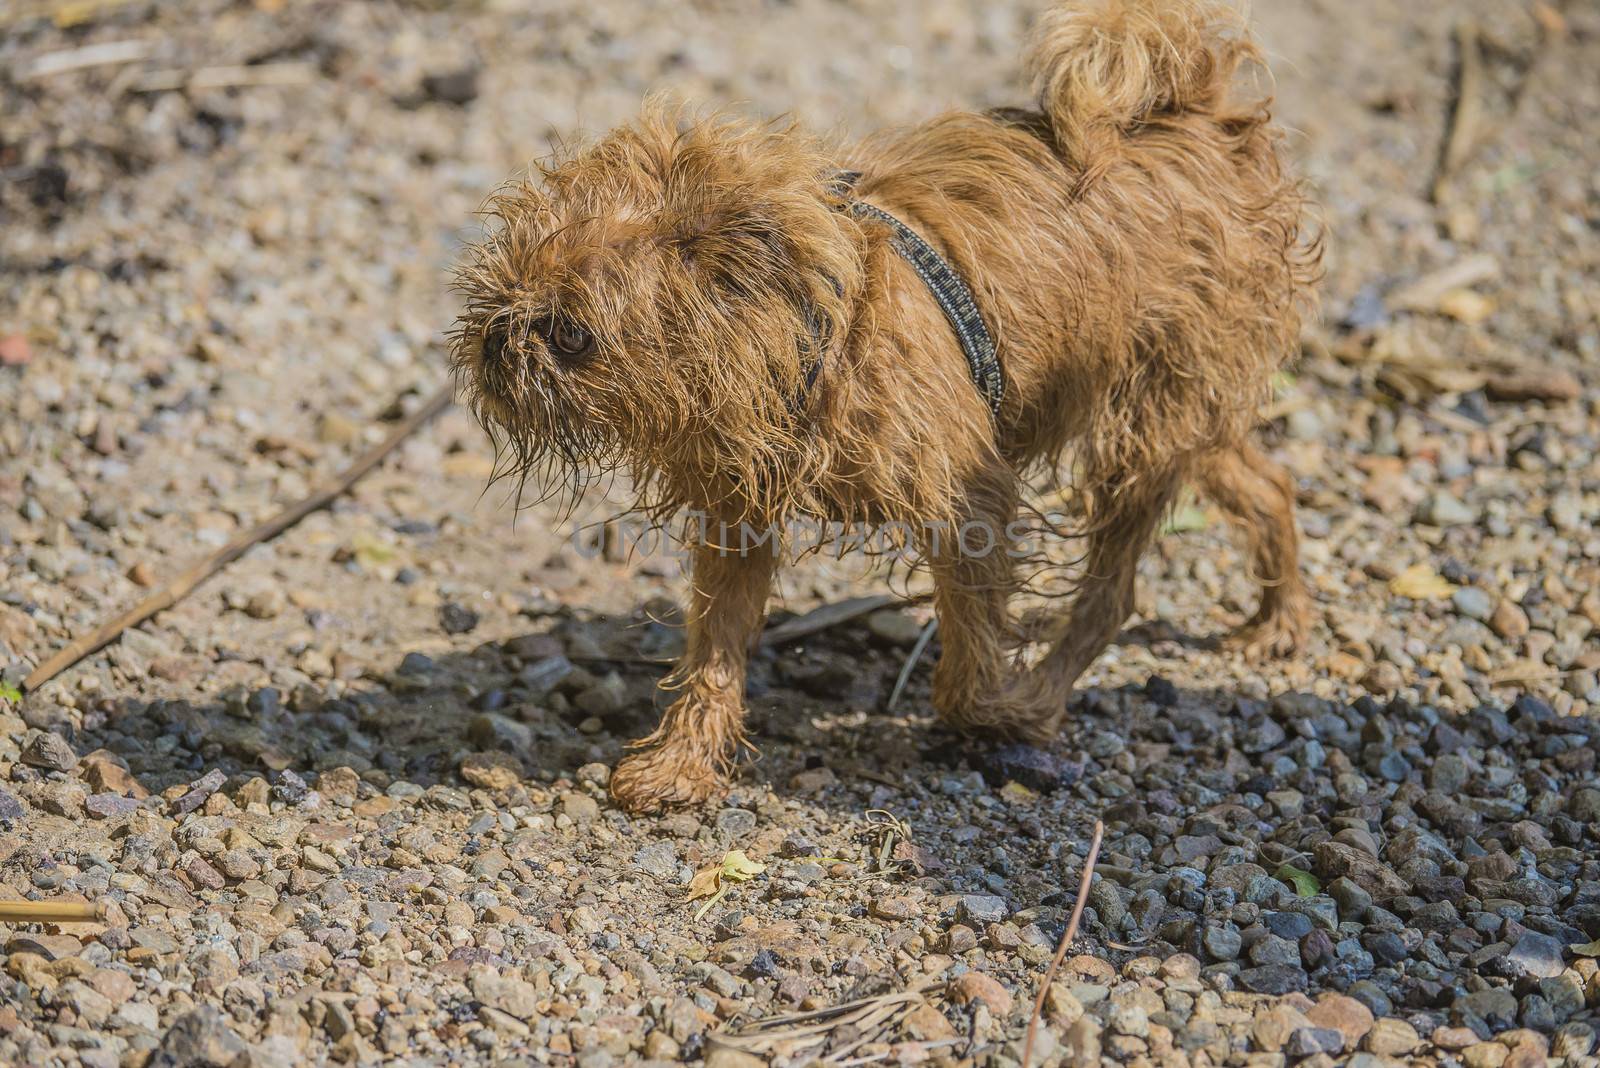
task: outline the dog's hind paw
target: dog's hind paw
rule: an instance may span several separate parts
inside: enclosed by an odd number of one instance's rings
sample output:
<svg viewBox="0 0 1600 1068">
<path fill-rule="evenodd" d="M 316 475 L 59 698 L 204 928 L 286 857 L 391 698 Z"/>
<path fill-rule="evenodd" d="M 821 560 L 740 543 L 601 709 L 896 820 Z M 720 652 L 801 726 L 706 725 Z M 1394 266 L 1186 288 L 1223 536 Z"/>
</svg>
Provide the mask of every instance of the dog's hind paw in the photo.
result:
<svg viewBox="0 0 1600 1068">
<path fill-rule="evenodd" d="M 1305 612 L 1280 611 L 1266 617 L 1257 616 L 1242 626 L 1229 637 L 1227 644 L 1251 658 L 1279 658 L 1289 656 L 1304 646 L 1310 626 Z"/>
</svg>

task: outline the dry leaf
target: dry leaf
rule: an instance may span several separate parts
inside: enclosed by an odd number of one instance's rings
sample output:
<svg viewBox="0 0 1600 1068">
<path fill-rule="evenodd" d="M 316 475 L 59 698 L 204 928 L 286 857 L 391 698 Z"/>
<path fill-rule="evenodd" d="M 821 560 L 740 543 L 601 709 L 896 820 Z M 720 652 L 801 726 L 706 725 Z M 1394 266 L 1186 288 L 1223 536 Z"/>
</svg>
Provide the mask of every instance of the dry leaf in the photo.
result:
<svg viewBox="0 0 1600 1068">
<path fill-rule="evenodd" d="M 1389 582 L 1389 587 L 1391 594 L 1416 600 L 1442 599 L 1451 596 L 1455 588 L 1453 584 L 1441 576 L 1428 563 L 1418 563 L 1407 568 Z"/>
<path fill-rule="evenodd" d="M 1038 801 L 1039 793 L 1020 783 L 1013 781 L 1008 781 L 999 791 L 1002 797 L 1008 804 L 1026 806 Z"/>
<path fill-rule="evenodd" d="M 1459 288 L 1445 293 L 1439 298 L 1438 310 L 1448 316 L 1469 325 L 1477 325 L 1488 319 L 1494 313 L 1495 305 L 1492 299 L 1471 289 Z"/>
<path fill-rule="evenodd" d="M 391 562 L 395 557 L 395 548 L 367 534 L 359 533 L 351 541 L 351 555 L 362 567 L 371 567 Z"/>
<path fill-rule="evenodd" d="M 721 864 L 710 866 L 696 873 L 689 885 L 689 894 L 687 900 L 691 901 L 716 894 L 721 889 L 722 873 Z"/>
<path fill-rule="evenodd" d="M 725 855 L 722 864 L 723 877 L 737 881 L 747 881 L 767 870 L 765 865 L 751 860 L 740 850 L 733 850 Z"/>
<path fill-rule="evenodd" d="M 1179 533 L 1206 529 L 1209 524 L 1209 516 L 1205 509 L 1193 503 L 1188 503 L 1177 507 L 1172 510 L 1163 529 L 1163 533 Z"/>
<path fill-rule="evenodd" d="M 702 869 L 691 879 L 687 900 L 692 901 L 704 897 L 711 898 L 695 913 L 695 920 L 700 919 L 726 892 L 730 883 L 749 881 L 766 870 L 766 865 L 751 860 L 740 850 L 730 850 L 719 863 Z"/>
</svg>

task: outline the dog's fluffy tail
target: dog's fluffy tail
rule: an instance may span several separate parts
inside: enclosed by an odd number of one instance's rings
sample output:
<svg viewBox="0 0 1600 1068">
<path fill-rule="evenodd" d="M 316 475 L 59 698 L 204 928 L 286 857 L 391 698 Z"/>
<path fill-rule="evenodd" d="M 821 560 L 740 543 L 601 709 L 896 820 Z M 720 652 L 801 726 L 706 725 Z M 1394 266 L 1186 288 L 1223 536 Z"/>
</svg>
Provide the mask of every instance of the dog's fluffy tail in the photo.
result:
<svg viewBox="0 0 1600 1068">
<path fill-rule="evenodd" d="M 1063 0 L 1043 14 L 1032 35 L 1024 63 L 1050 123 L 1059 154 L 1088 177 L 1116 160 L 1121 142 L 1143 124 L 1184 113 L 1223 111 L 1234 74 L 1242 62 L 1259 58 L 1238 11 L 1217 0 Z"/>
</svg>

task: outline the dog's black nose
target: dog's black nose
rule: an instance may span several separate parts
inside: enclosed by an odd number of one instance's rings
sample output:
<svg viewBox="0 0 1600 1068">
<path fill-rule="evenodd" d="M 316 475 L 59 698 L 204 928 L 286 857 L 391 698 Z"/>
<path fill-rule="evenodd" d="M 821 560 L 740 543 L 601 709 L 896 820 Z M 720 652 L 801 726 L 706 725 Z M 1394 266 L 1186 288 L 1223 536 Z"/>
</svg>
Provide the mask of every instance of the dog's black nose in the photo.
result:
<svg viewBox="0 0 1600 1068">
<path fill-rule="evenodd" d="M 482 357 L 485 363 L 492 365 L 500 364 L 505 354 L 508 343 L 507 330 L 503 327 L 493 327 L 485 333 L 482 346 Z"/>
</svg>

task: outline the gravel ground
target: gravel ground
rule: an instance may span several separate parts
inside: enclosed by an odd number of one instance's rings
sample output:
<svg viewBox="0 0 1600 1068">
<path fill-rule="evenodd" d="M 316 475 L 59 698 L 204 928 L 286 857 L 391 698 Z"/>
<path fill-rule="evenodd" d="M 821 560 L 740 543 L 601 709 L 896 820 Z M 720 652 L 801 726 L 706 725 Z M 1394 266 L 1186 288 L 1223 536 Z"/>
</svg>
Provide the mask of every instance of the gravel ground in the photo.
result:
<svg viewBox="0 0 1600 1068">
<path fill-rule="evenodd" d="M 1591 5 L 1284 0 L 1256 12 L 1295 147 L 1330 227 L 1325 314 L 1273 413 L 1274 452 L 1298 477 L 1305 559 L 1321 613 L 1309 650 L 1283 662 L 1246 661 L 1214 640 L 1252 606 L 1239 552 L 1204 506 L 1184 508 L 1145 564 L 1138 619 L 1097 664 L 1056 747 L 986 751 L 929 725 L 925 659 L 895 713 L 882 708 L 927 610 L 895 607 L 759 657 L 750 682 L 759 753 L 721 804 L 661 818 L 630 819 L 605 800 L 607 767 L 650 722 L 682 579 L 670 557 L 596 553 L 577 522 L 482 487 L 494 460 L 471 421 L 452 411 L 347 496 L 27 700 L 0 696 L 0 898 L 66 897 L 108 902 L 107 923 L 0 927 L 0 1063 L 91 1066 L 533 1062 L 596 1068 L 632 1061 L 1016 1063 L 1036 984 L 1068 914 L 1095 817 L 1108 829 L 1081 936 L 1048 1000 L 1038 1051 L 1062 1064 L 1593 1066 L 1600 953 L 1600 682 L 1600 117 L 1600 11 Z M 700 0 L 695 3 L 155 3 L 106 1 L 0 10 L 0 673 L 13 684 L 47 653 L 330 474 L 443 381 L 440 333 L 454 315 L 444 276 L 484 192 L 558 140 L 623 120 L 650 88 L 855 131 L 1019 98 L 1014 57 L 1035 3 Z M 1462 165 L 1434 189 L 1456 85 L 1458 26 L 1479 26 L 1478 132 Z M 855 561 L 813 561 L 784 577 L 782 612 L 887 589 Z M 868 997 L 871 1016 L 824 1017 L 820 1039 L 729 1040 L 730 1028 Z M 705 907 L 689 884 L 733 849 L 762 869 Z"/>
</svg>

